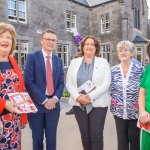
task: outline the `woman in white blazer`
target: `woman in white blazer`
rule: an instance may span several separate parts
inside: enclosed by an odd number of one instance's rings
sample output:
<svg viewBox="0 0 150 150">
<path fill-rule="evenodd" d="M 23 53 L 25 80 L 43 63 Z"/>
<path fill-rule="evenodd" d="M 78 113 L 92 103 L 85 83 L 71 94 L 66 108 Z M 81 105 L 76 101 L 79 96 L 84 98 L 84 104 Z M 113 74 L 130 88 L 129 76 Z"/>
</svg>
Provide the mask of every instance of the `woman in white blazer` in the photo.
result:
<svg viewBox="0 0 150 150">
<path fill-rule="evenodd" d="M 91 36 L 86 36 L 81 43 L 81 56 L 72 60 L 70 65 L 68 69 L 66 80 L 66 86 L 70 94 L 70 97 L 69 102 L 72 107 L 73 105 L 73 108 L 77 122 L 78 123 L 81 135 L 82 143 L 84 150 L 102 150 L 103 148 L 103 132 L 106 115 L 108 107 L 110 103 L 109 86 L 110 86 L 111 78 L 110 68 L 108 63 L 107 60 L 99 57 L 100 50 L 100 46 L 98 41 L 95 37 Z M 82 86 L 88 81 L 96 87 L 94 88 L 88 93 L 83 89 L 80 93 L 78 88 Z"/>
</svg>

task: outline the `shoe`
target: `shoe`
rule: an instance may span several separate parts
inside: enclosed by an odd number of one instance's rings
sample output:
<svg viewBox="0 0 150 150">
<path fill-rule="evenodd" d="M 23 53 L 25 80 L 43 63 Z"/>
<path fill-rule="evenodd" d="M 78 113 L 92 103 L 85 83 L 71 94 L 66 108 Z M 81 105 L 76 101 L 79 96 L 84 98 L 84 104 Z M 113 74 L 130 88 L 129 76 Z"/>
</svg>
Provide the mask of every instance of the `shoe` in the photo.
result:
<svg viewBox="0 0 150 150">
<path fill-rule="evenodd" d="M 64 114 L 69 115 L 75 114 L 74 113 L 73 109 L 70 109 L 69 111 Z"/>
</svg>

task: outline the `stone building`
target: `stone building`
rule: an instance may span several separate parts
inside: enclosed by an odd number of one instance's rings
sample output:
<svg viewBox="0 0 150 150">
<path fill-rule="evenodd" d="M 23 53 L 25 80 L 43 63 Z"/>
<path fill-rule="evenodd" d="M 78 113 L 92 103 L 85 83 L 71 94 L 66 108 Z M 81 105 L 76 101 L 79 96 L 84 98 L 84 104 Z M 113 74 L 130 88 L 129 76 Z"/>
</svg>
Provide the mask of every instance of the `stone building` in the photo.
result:
<svg viewBox="0 0 150 150">
<path fill-rule="evenodd" d="M 62 58 L 64 65 L 65 70 L 68 68 L 71 58 L 75 56 L 79 49 L 79 46 L 75 40 L 75 36 L 85 36 L 90 34 L 95 36 L 99 39 L 101 46 L 101 56 L 107 58 L 111 65 L 118 63 L 116 52 L 116 47 L 117 43 L 121 40 L 129 40 L 135 42 L 135 58 L 142 62 L 146 56 L 145 50 L 145 46 L 147 42 L 147 31 L 148 9 L 147 5 L 146 0 L 53 0 L 49 0 L 45 1 L 41 0 L 0 0 L 0 21 L 12 23 L 16 27 L 17 33 L 17 46 L 15 52 L 15 56 L 19 64 L 23 68 L 26 58 L 27 53 L 40 49 L 40 39 L 42 31 L 48 28 L 54 29 L 58 34 L 58 45 L 57 54 Z"/>
<path fill-rule="evenodd" d="M 148 29 L 147 36 L 148 34 L 148 39 L 150 39 L 150 19 L 148 19 Z"/>
</svg>

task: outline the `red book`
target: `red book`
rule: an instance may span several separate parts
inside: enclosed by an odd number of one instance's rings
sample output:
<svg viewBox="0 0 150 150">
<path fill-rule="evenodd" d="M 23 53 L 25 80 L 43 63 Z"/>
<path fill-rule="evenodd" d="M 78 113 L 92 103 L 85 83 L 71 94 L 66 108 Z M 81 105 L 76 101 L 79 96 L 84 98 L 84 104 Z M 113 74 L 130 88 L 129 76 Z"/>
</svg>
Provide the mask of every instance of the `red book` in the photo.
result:
<svg viewBox="0 0 150 150">
<path fill-rule="evenodd" d="M 137 126 L 143 130 L 149 133 L 150 133 L 150 122 L 143 124 L 145 123 L 142 123 L 138 120 Z"/>
<path fill-rule="evenodd" d="M 18 92 L 16 93 L 8 93 L 8 94 L 10 101 L 13 101 L 11 102 L 16 103 L 20 105 L 19 109 L 17 108 L 16 107 L 17 112 L 21 114 L 22 113 L 32 113 L 37 112 L 37 109 L 32 100 L 27 92 Z"/>
</svg>

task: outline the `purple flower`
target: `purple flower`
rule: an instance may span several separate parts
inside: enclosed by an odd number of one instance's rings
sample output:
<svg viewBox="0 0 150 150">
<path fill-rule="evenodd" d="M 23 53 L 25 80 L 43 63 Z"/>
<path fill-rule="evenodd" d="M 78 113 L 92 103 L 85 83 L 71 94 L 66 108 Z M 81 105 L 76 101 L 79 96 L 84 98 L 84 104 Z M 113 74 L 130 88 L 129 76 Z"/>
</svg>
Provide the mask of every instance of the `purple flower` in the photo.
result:
<svg viewBox="0 0 150 150">
<path fill-rule="evenodd" d="M 80 44 L 80 42 L 81 42 L 83 38 L 82 35 L 78 34 L 73 38 L 75 38 L 75 42 L 78 44 Z"/>
</svg>

